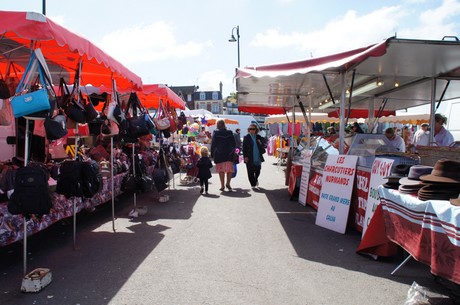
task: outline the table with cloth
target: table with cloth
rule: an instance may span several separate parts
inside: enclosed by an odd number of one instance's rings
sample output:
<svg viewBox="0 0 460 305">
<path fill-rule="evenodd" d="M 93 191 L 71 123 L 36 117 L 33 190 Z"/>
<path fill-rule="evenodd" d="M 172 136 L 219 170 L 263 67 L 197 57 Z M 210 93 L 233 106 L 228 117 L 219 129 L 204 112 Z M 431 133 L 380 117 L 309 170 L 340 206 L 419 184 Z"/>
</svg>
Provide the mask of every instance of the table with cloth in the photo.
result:
<svg viewBox="0 0 460 305">
<path fill-rule="evenodd" d="M 430 266 L 431 272 L 433 274 L 460 284 L 460 206 L 454 206 L 449 201 L 437 200 L 421 201 L 417 197 L 400 193 L 396 190 L 385 188 L 380 185 L 379 192 L 383 214 L 385 231 L 388 238 L 399 245 L 409 253 L 417 260 Z"/>
<path fill-rule="evenodd" d="M 50 213 L 39 217 L 33 215 L 27 223 L 28 236 L 36 233 L 50 226 L 60 220 L 73 216 L 73 208 L 75 203 L 77 213 L 83 210 L 94 211 L 95 207 L 111 200 L 112 196 L 111 187 L 111 178 L 103 179 L 103 186 L 100 192 L 96 193 L 92 198 L 88 198 L 72 197 L 67 199 L 65 196 L 55 193 L 52 194 L 52 201 L 53 205 Z M 23 224 L 23 219 L 22 215 L 13 215 L 9 213 L 7 206 L 7 202 L 0 203 L 0 247 L 4 246 L 23 239 L 24 235 Z M 114 181 L 114 196 L 121 195 L 121 186 L 123 178 L 127 172 L 117 174 L 113 177 Z M 147 175 L 152 176 L 154 169 L 154 165 L 147 167 Z"/>
</svg>

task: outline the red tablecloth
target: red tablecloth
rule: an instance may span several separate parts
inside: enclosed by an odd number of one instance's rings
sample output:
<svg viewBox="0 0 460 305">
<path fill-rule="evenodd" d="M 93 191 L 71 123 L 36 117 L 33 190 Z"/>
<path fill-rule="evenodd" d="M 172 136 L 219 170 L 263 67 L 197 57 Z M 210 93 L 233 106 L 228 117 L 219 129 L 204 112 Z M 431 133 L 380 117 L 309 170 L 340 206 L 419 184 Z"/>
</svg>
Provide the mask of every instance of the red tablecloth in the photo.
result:
<svg viewBox="0 0 460 305">
<path fill-rule="evenodd" d="M 379 188 L 385 228 L 388 238 L 398 244 L 408 252 L 417 260 L 430 266 L 432 273 L 439 276 L 460 284 L 460 207 L 451 205 L 449 201 L 431 200 L 433 201 L 421 201 L 413 196 L 401 194 L 397 191 L 381 187 Z"/>
</svg>

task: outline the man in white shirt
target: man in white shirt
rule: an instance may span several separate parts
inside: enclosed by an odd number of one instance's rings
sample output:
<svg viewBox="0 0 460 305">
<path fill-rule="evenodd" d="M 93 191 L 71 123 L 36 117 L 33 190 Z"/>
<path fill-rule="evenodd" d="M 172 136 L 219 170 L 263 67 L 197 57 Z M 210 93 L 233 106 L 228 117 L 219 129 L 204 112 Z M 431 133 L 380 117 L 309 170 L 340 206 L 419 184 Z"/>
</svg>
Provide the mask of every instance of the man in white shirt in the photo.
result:
<svg viewBox="0 0 460 305">
<path fill-rule="evenodd" d="M 405 152 L 406 148 L 405 143 L 402 137 L 397 135 L 394 129 L 390 127 L 385 130 L 385 135 L 391 144 L 392 147 L 397 148 L 395 149 L 399 152 Z"/>
<path fill-rule="evenodd" d="M 427 123 L 423 123 L 420 129 L 415 132 L 413 139 L 413 145 L 416 149 L 417 146 L 428 146 L 429 144 L 429 133 L 428 128 L 429 130 L 429 124 Z"/>
</svg>

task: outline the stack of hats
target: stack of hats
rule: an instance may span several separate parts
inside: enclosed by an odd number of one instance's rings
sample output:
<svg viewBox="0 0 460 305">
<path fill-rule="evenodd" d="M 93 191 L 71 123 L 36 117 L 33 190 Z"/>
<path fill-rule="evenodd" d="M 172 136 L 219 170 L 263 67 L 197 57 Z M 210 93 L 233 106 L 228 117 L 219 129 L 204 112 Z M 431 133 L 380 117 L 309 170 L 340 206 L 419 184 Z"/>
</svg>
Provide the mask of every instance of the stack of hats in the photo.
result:
<svg viewBox="0 0 460 305">
<path fill-rule="evenodd" d="M 393 166 L 391 175 L 383 178 L 388 178 L 387 183 L 383 184 L 383 187 L 398 190 L 400 183 L 399 184 L 400 179 L 404 177 L 408 174 L 410 167 L 410 165 L 404 164 L 396 164 L 398 165 Z"/>
<path fill-rule="evenodd" d="M 412 165 L 409 170 L 408 176 L 400 179 L 398 184 L 400 184 L 398 189 L 400 193 L 405 194 L 413 195 L 417 196 L 418 192 L 423 185 L 421 179 L 420 181 L 420 176 L 430 174 L 434 168 L 432 166 L 418 165 Z"/>
<path fill-rule="evenodd" d="M 427 200 L 448 200 L 459 197 L 460 189 L 460 162 L 447 159 L 441 159 L 436 162 L 433 169 L 430 174 L 420 176 L 420 178 L 423 182 L 423 186 L 419 189 L 418 194 L 419 199 L 424 201 Z"/>
</svg>

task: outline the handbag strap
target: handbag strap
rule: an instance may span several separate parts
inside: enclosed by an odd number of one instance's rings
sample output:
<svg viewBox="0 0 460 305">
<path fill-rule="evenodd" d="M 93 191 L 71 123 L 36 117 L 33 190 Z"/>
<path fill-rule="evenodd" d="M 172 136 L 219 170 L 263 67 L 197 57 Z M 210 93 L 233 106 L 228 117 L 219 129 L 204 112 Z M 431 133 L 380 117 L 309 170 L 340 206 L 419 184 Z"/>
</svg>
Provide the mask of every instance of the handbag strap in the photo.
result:
<svg viewBox="0 0 460 305">
<path fill-rule="evenodd" d="M 36 56 L 34 52 L 32 52 L 30 57 L 29 62 L 27 66 L 21 79 L 20 80 L 18 85 L 16 89 L 16 95 L 20 94 L 21 92 L 29 88 L 28 84 L 26 84 L 29 80 L 32 68 L 36 59 Z"/>
</svg>

